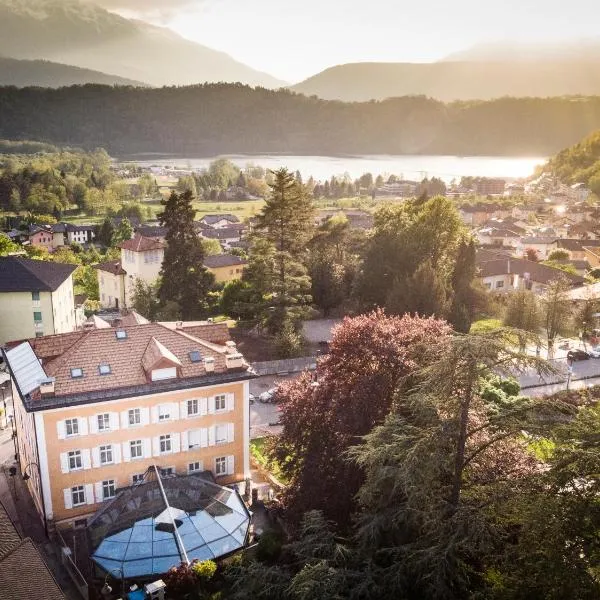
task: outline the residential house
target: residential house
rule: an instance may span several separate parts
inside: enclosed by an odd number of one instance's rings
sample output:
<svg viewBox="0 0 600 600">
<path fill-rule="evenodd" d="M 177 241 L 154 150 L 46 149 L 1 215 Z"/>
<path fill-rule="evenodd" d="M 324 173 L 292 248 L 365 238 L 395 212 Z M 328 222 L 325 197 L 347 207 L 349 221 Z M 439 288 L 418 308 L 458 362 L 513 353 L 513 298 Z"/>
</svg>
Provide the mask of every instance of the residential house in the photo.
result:
<svg viewBox="0 0 600 600">
<path fill-rule="evenodd" d="M 521 235 L 520 233 L 513 230 L 514 229 L 501 226 L 485 227 L 478 230 L 475 234 L 480 244 L 488 246 L 497 246 L 510 247 L 516 249 Z"/>
<path fill-rule="evenodd" d="M 200 236 L 206 239 L 214 239 L 219 241 L 223 249 L 229 249 L 233 243 L 237 243 L 241 240 L 245 227 L 241 226 L 236 227 L 232 227 L 209 229 L 200 230 Z"/>
<path fill-rule="evenodd" d="M 551 252 L 557 248 L 557 242 L 556 237 L 524 237 L 518 240 L 516 251 L 519 256 L 524 256 L 528 249 L 536 250 L 539 260 L 546 260 Z"/>
<path fill-rule="evenodd" d="M 240 222 L 239 218 L 232 214 L 207 214 L 202 217 L 199 222 L 212 228 L 218 229 L 231 227 L 232 225 L 239 224 Z"/>
<path fill-rule="evenodd" d="M 483 177 L 475 179 L 475 194 L 482 196 L 499 196 L 503 195 L 505 191 L 506 181 L 498 178 L 487 178 Z"/>
<path fill-rule="evenodd" d="M 241 279 L 244 270 L 247 265 L 247 261 L 237 256 L 226 254 L 205 257 L 204 264 L 208 271 L 214 274 L 215 278 L 215 283 L 226 283 L 230 281 Z"/>
<path fill-rule="evenodd" d="M 67 224 L 66 227 L 67 244 L 71 244 L 75 242 L 83 245 L 90 243 L 94 240 L 96 228 L 94 225 L 79 225 Z"/>
<path fill-rule="evenodd" d="M 74 265 L 27 259 L 19 256 L 0 257 L 0 345 L 12 340 L 26 339 L 33 337 L 75 331 L 76 323 L 72 275 L 77 266 Z"/>
<path fill-rule="evenodd" d="M 46 225 L 40 226 L 34 225 L 29 228 L 27 236 L 27 240 L 30 245 L 44 248 L 51 252 L 54 250 L 54 237 L 51 227 Z"/>
<path fill-rule="evenodd" d="M 140 279 L 146 283 L 154 283 L 159 276 L 164 256 L 165 243 L 156 238 L 148 238 L 137 234 L 131 239 L 123 242 L 119 245 L 121 249 L 121 261 L 112 261 L 96 266 L 99 282 L 100 303 L 102 308 L 127 308 L 131 303 L 136 280 Z"/>
<path fill-rule="evenodd" d="M 144 237 L 149 238 L 156 239 L 162 242 L 165 242 L 167 232 L 167 228 L 165 227 L 154 225 L 144 225 L 136 228 L 136 233 Z"/>
<path fill-rule="evenodd" d="M 585 259 L 589 264 L 592 269 L 596 268 L 600 266 L 600 246 L 593 246 L 586 244 L 583 248 L 585 255 Z"/>
<path fill-rule="evenodd" d="M 16 442 L 21 470 L 34 463 L 40 468 L 30 470 L 31 477 L 27 482 L 38 511 L 51 523 L 84 525 L 88 517 L 117 495 L 117 490 L 140 482 L 150 467 L 157 466 L 163 475 L 210 472 L 218 484 L 227 486 L 250 478 L 249 451 L 249 380 L 255 376 L 232 342 L 222 345 L 202 340 L 200 327 L 192 334 L 153 323 L 119 329 L 103 328 L 25 341 L 3 352 L 11 377 L 15 411 Z"/>
<path fill-rule="evenodd" d="M 478 203 L 473 205 L 468 204 L 462 205 L 459 209 L 459 213 L 464 223 L 471 226 L 476 227 L 480 226 L 493 217 L 502 219 L 511 216 L 513 210 L 503 205 L 495 203 Z"/>
<path fill-rule="evenodd" d="M 590 189 L 583 183 L 576 183 L 571 186 L 571 190 L 572 196 L 576 202 L 584 202 L 587 200 L 591 193 Z"/>
<path fill-rule="evenodd" d="M 510 257 L 503 254 L 487 250 L 478 250 L 476 256 L 477 278 L 488 290 L 501 293 L 525 289 L 539 294 L 545 290 L 549 282 L 555 280 L 559 277 L 565 277 L 573 288 L 585 284 L 585 279 L 578 275 L 569 274 L 557 269 L 535 262 L 520 258 Z"/>
<path fill-rule="evenodd" d="M 344 210 L 327 209 L 319 211 L 316 217 L 316 224 L 321 225 L 333 217 L 346 217 L 351 228 L 367 230 L 372 229 L 374 225 L 374 216 L 366 211 L 360 210 Z"/>
<path fill-rule="evenodd" d="M 407 180 L 398 181 L 384 184 L 380 187 L 376 189 L 375 196 L 381 196 L 403 198 L 412 197 L 416 195 L 416 191 L 419 185 L 419 182 Z"/>
<path fill-rule="evenodd" d="M 66 245 L 67 243 L 67 235 L 66 237 L 67 229 L 67 224 L 63 223 L 56 223 L 51 226 L 53 237 L 53 245 L 54 249 L 56 249 Z"/>
<path fill-rule="evenodd" d="M 567 251 L 571 260 L 586 260 L 587 258 L 586 252 L 584 247 L 596 248 L 600 248 L 600 240 L 587 240 L 568 238 L 556 239 L 556 248 L 558 249 Z"/>
</svg>

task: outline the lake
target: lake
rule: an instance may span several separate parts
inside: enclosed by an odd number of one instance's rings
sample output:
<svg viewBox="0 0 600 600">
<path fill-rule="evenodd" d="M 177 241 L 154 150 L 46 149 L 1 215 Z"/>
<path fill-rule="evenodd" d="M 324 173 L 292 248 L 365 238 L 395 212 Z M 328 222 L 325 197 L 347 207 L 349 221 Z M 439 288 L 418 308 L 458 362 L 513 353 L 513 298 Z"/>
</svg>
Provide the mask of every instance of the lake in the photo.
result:
<svg viewBox="0 0 600 600">
<path fill-rule="evenodd" d="M 270 169 L 277 169 L 284 166 L 293 171 L 299 170 L 305 180 L 311 175 L 317 180 L 330 179 L 332 175 L 342 175 L 346 173 L 354 180 L 364 173 L 369 172 L 375 176 L 394 174 L 409 179 L 421 180 L 425 177 L 438 177 L 447 182 L 464 176 L 499 177 L 510 179 L 524 178 L 532 175 L 536 166 L 544 163 L 546 159 L 542 157 L 491 157 L 474 156 L 470 157 L 408 155 L 326 156 L 251 155 L 231 155 L 219 157 L 198 158 L 143 154 L 120 159 L 146 166 L 158 165 L 197 170 L 205 168 L 217 158 L 227 158 L 242 168 L 250 163 Z"/>
</svg>

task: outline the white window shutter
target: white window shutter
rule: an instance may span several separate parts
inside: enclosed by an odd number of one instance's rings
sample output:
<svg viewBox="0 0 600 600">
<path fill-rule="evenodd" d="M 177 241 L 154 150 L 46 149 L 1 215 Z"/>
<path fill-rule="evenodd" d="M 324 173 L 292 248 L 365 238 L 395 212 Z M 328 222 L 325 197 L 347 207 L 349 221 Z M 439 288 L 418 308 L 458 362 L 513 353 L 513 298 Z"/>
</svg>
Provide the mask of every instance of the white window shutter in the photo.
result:
<svg viewBox="0 0 600 600">
<path fill-rule="evenodd" d="M 92 456 L 92 463 L 94 468 L 100 467 L 100 452 L 99 447 L 94 447 L 91 452 Z"/>
<path fill-rule="evenodd" d="M 82 451 L 82 460 L 83 468 L 87 470 L 91 468 L 91 458 L 90 451 L 89 449 L 85 449 L 83 450 Z"/>
<path fill-rule="evenodd" d="M 208 413 L 210 414 L 214 414 L 215 412 L 215 398 L 214 396 L 208 398 Z"/>
<path fill-rule="evenodd" d="M 153 406 L 151 409 L 151 419 L 152 423 L 158 423 L 159 421 L 158 414 L 159 416 L 158 407 L 159 406 Z"/>
<path fill-rule="evenodd" d="M 200 414 L 201 416 L 205 416 L 208 412 L 208 400 L 205 396 L 204 398 L 200 398 Z"/>
<path fill-rule="evenodd" d="M 175 433 L 171 433 L 172 447 L 172 452 L 174 453 L 178 453 L 181 451 L 180 442 L 181 440 L 179 434 Z"/>
<path fill-rule="evenodd" d="M 102 482 L 96 482 L 94 486 L 95 488 L 95 494 L 97 502 L 99 502 L 103 500 L 103 486 Z"/>
<path fill-rule="evenodd" d="M 153 456 L 159 456 L 160 454 L 160 438 L 161 437 L 157 436 L 153 438 Z"/>
<path fill-rule="evenodd" d="M 98 432 L 98 424 L 97 415 L 92 415 L 94 416 L 89 417 L 89 430 L 91 434 L 97 434 Z"/>
<path fill-rule="evenodd" d="M 152 457 L 152 442 L 150 438 L 142 439 L 143 453 L 144 458 L 148 458 Z"/>
<path fill-rule="evenodd" d="M 226 407 L 228 411 L 233 411 L 235 402 L 234 398 L 235 398 L 233 393 L 230 393 L 226 395 Z"/>
<path fill-rule="evenodd" d="M 119 428 L 119 413 L 115 412 L 110 412 L 109 415 L 109 421 L 111 430 L 118 430 Z"/>
<path fill-rule="evenodd" d="M 188 431 L 183 431 L 181 434 L 181 445 L 182 451 L 188 451 L 189 449 L 189 436 Z"/>
<path fill-rule="evenodd" d="M 182 419 L 184 419 L 188 417 L 187 405 L 187 401 L 182 401 L 179 403 L 180 417 Z"/>
<path fill-rule="evenodd" d="M 200 431 L 200 446 L 203 447 L 207 447 L 208 445 L 208 429 L 203 427 Z"/>
<path fill-rule="evenodd" d="M 234 466 L 234 457 L 234 455 L 227 456 L 227 474 L 230 475 L 234 474 L 235 471 Z"/>
<path fill-rule="evenodd" d="M 95 503 L 94 494 L 94 488 L 93 484 L 86 484 L 85 487 L 85 496 L 87 504 L 90 505 Z"/>
<path fill-rule="evenodd" d="M 88 420 L 85 418 L 79 418 L 78 420 L 79 430 L 79 434 L 82 435 L 88 435 Z"/>
<path fill-rule="evenodd" d="M 68 473 L 69 471 L 69 464 L 68 455 L 66 452 L 60 454 L 60 458 L 61 470 L 62 473 Z"/>
<path fill-rule="evenodd" d="M 144 425 L 148 425 L 150 422 L 150 409 L 147 407 L 142 407 L 144 408 L 140 408 L 140 414 L 141 424 Z"/>
<path fill-rule="evenodd" d="M 124 462 L 130 462 L 131 458 L 130 446 L 130 442 L 123 442 L 122 445 L 122 458 Z"/>
<path fill-rule="evenodd" d="M 71 509 L 72 507 L 72 495 L 71 488 L 67 488 L 63 490 L 65 508 L 67 509 Z"/>
<path fill-rule="evenodd" d="M 227 438 L 228 442 L 233 442 L 234 440 L 234 423 L 228 423 L 227 426 Z"/>
<path fill-rule="evenodd" d="M 180 418 L 179 409 L 179 403 L 174 402 L 176 403 L 170 403 L 169 408 L 170 416 L 172 420 L 175 420 Z M 182 412 L 182 417 L 186 414 Z"/>
<path fill-rule="evenodd" d="M 126 411 L 121 411 L 120 415 L 121 419 L 121 428 L 125 429 L 129 427 L 129 417 L 128 410 L 124 410 Z"/>
<path fill-rule="evenodd" d="M 210 426 L 208 429 L 208 445 L 210 446 L 214 446 L 215 444 L 215 426 Z"/>
<path fill-rule="evenodd" d="M 116 465 L 117 464 L 121 463 L 121 445 L 119 444 L 114 444 L 112 445 L 113 455 L 113 461 Z"/>
<path fill-rule="evenodd" d="M 57 422 L 57 430 L 58 438 L 61 439 L 65 439 L 66 435 L 66 429 L 65 422 L 66 421 L 62 420 Z"/>
</svg>

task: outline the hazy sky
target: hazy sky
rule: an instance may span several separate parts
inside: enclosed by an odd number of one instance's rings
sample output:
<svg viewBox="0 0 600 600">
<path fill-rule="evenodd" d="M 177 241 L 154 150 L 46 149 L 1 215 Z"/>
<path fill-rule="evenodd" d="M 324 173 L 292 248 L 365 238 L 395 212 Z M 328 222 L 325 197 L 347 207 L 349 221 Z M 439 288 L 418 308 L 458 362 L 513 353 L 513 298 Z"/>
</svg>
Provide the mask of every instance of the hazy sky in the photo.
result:
<svg viewBox="0 0 600 600">
<path fill-rule="evenodd" d="M 185 37 L 222 51 L 255 68 L 266 71 L 285 80 L 295 82 L 336 64 L 363 61 L 387 61 L 430 62 L 477 43 L 509 39 L 533 41 L 549 41 L 598 36 L 597 22 L 600 12 L 599 0 L 413 0 L 409 2 L 405 0 L 95 0 L 99 4 L 128 16 L 135 16 L 170 27 Z"/>
</svg>

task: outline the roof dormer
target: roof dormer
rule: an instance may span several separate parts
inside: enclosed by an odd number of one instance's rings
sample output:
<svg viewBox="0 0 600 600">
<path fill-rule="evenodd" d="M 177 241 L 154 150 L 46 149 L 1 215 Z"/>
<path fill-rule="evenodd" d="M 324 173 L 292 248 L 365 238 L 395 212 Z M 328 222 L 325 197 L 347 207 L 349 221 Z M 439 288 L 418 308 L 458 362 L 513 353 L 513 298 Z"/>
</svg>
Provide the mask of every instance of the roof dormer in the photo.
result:
<svg viewBox="0 0 600 600">
<path fill-rule="evenodd" d="M 179 376 L 182 364 L 176 356 L 154 337 L 152 337 L 144 353 L 142 360 L 142 366 L 148 378 L 152 381 L 156 381 L 175 378 Z"/>
</svg>

